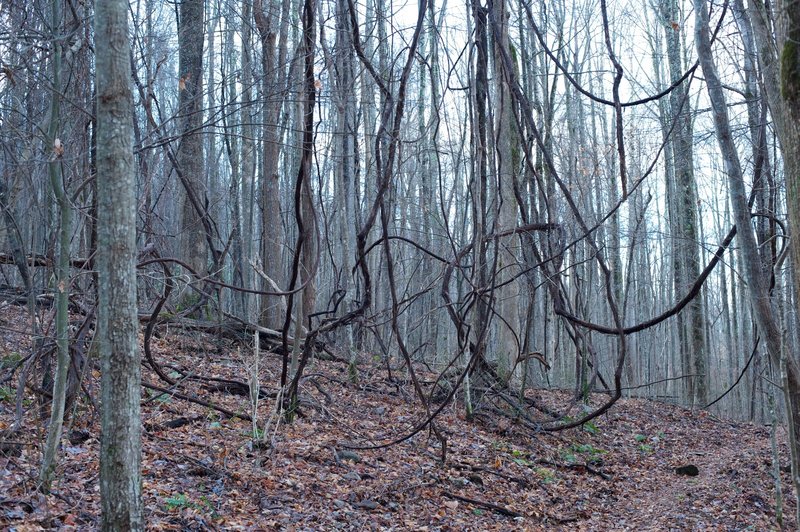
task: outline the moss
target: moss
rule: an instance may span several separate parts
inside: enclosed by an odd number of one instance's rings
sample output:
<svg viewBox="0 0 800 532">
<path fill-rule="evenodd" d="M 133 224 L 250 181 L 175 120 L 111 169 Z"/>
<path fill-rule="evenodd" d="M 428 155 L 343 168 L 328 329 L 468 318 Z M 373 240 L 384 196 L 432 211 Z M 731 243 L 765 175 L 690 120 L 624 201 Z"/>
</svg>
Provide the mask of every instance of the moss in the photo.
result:
<svg viewBox="0 0 800 532">
<path fill-rule="evenodd" d="M 781 90 L 784 100 L 788 102 L 797 102 L 800 98 L 800 61 L 798 55 L 800 49 L 797 42 L 790 39 L 784 44 L 781 55 Z"/>
<path fill-rule="evenodd" d="M 516 71 L 519 72 L 519 66 L 518 55 L 516 47 L 511 43 L 509 43 L 509 47 L 511 59 L 513 64 Z"/>
</svg>

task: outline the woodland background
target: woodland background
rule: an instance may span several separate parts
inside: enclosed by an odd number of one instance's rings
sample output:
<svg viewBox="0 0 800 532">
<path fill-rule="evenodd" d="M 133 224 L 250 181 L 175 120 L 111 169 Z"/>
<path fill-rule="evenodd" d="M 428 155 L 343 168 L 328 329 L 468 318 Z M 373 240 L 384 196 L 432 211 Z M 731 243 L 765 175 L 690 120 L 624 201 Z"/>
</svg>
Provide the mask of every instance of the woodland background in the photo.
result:
<svg viewBox="0 0 800 532">
<path fill-rule="evenodd" d="M 581 425 L 605 412 L 620 397 L 651 398 L 758 424 L 785 418 L 796 433 L 798 319 L 793 230 L 797 230 L 800 153 L 798 126 L 800 13 L 791 2 L 651 0 L 647 2 L 474 0 L 469 2 L 202 0 L 128 2 L 139 312 L 144 328 L 143 352 L 148 366 L 169 390 L 200 378 L 150 351 L 152 337 L 174 326 L 237 341 L 244 355 L 241 372 L 226 385 L 245 389 L 254 413 L 265 389 L 288 420 L 300 409 L 305 370 L 317 357 L 345 363 L 349 382 L 358 383 L 365 366 L 379 362 L 387 373 L 406 380 L 427 416 L 412 429 L 437 431 L 436 416 L 454 400 L 466 415 L 507 416 L 531 430 L 554 431 Z M 20 392 L 28 385 L 46 410 L 62 366 L 67 410 L 81 400 L 92 365 L 98 235 L 97 155 L 95 52 L 108 44 L 94 38 L 92 2 L 77 0 L 5 0 L 0 6 L 0 190 L 3 296 L 28 308 L 32 348 L 8 358 L 3 385 L 16 391 L 16 426 L 30 409 Z M 569 389 L 568 404 L 585 403 L 582 415 L 568 419 L 530 399 L 527 389 Z M 269 382 L 259 371 L 262 350 L 279 354 L 281 363 Z M 253 437 L 262 430 L 254 414 Z"/>
</svg>

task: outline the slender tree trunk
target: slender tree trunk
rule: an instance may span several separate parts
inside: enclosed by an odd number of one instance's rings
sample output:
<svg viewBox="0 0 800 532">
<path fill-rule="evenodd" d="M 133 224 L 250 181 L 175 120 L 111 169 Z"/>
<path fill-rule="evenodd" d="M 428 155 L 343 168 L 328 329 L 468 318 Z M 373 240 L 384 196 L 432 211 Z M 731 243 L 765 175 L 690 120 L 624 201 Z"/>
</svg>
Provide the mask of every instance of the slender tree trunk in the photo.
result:
<svg viewBox="0 0 800 532">
<path fill-rule="evenodd" d="M 98 265 L 99 277 L 98 332 L 101 362 L 102 429 L 100 481 L 103 531 L 144 530 L 141 499 L 140 386 L 140 363 L 137 343 L 136 244 L 136 208 L 132 125 L 133 117 L 128 35 L 128 3 L 123 0 L 107 0 L 96 4 L 96 39 L 106 45 L 98 46 L 96 64 L 98 147 L 97 170 L 99 214 L 98 227 Z"/>
<path fill-rule="evenodd" d="M 503 231 L 515 228 L 518 224 L 518 208 L 515 191 L 519 161 L 519 136 L 514 119 L 513 102 L 506 79 L 501 70 L 502 61 L 499 56 L 498 49 L 509 50 L 508 13 L 505 0 L 493 0 L 490 4 L 492 22 L 496 28 L 489 34 L 495 37 L 493 42 L 495 53 L 494 66 L 496 122 L 494 132 L 496 136 L 497 180 L 496 186 L 497 194 L 496 202 L 498 206 L 496 230 Z M 496 326 L 498 363 L 505 379 L 515 387 L 522 381 L 514 372 L 521 347 L 519 342 L 520 322 L 519 310 L 521 285 L 517 279 L 520 270 L 517 255 L 519 235 L 513 234 L 496 240 L 495 244 L 498 256 L 495 273 L 496 283 L 501 284 L 497 289 L 495 307 L 501 319 L 493 320 Z"/>
<path fill-rule="evenodd" d="M 53 39 L 54 52 L 52 61 L 53 81 L 52 99 L 47 139 L 51 153 L 48 168 L 51 188 L 56 199 L 57 208 L 60 216 L 58 256 L 56 270 L 56 323 L 57 363 L 52 397 L 50 423 L 39 478 L 43 491 L 47 492 L 53 479 L 56 463 L 56 458 L 61 439 L 66 398 L 66 385 L 70 362 L 69 344 L 68 309 L 70 282 L 70 267 L 71 205 L 67 197 L 62 172 L 62 157 L 64 149 L 60 136 L 62 127 L 60 105 L 62 85 L 61 78 L 63 51 L 60 39 L 57 37 Z M 52 5 L 52 28 L 62 28 L 61 7 L 59 0 L 53 0 Z"/>
<path fill-rule="evenodd" d="M 672 172 L 667 172 L 667 184 L 675 292 L 677 297 L 682 297 L 692 286 L 700 273 L 699 236 L 697 208 L 697 194 L 694 173 L 694 146 L 691 103 L 688 97 L 688 84 L 684 82 L 675 88 L 669 95 L 669 114 L 667 119 L 662 119 L 665 128 L 672 128 L 669 150 L 673 158 L 671 165 Z M 680 359 L 686 385 L 686 397 L 692 406 L 704 406 L 708 401 L 706 367 L 707 361 L 705 335 L 705 314 L 702 297 L 698 295 L 689 305 L 688 312 L 678 314 Z M 667 55 L 670 83 L 676 83 L 684 73 L 681 38 L 682 17 L 677 0 L 661 0 L 660 11 L 667 44 Z"/>
<path fill-rule="evenodd" d="M 202 129 L 203 119 L 203 67 L 204 25 L 204 0 L 181 0 L 178 32 L 179 50 L 179 109 L 181 138 L 178 151 L 178 165 L 185 178 L 183 185 L 184 191 L 181 195 L 181 255 L 200 276 L 208 271 L 208 248 L 201 214 L 188 196 L 192 193 L 202 205 L 206 196 L 206 191 Z"/>
<path fill-rule="evenodd" d="M 247 121 L 245 114 L 246 110 L 242 105 L 237 89 L 236 77 L 232 73 L 238 67 L 235 40 L 236 27 L 233 6 L 227 14 L 225 46 L 223 61 L 223 111 L 227 134 L 224 139 L 231 171 L 228 204 L 230 220 L 231 260 L 231 283 L 237 286 L 249 287 L 245 282 L 245 263 L 243 232 L 242 201 L 242 152 L 240 148 L 244 143 L 237 133 L 243 133 L 242 123 Z M 235 315 L 248 319 L 247 310 L 248 294 L 243 291 L 233 291 L 230 311 Z M 238 104 L 238 109 L 228 112 L 228 108 Z M 239 129 L 231 123 L 238 120 Z"/>
<path fill-rule="evenodd" d="M 285 73 L 286 43 L 284 39 L 279 42 L 279 28 L 281 24 L 288 24 L 288 20 L 281 21 L 281 13 L 278 2 L 268 0 L 268 5 L 264 6 L 264 0 L 255 0 L 253 6 L 255 22 L 261 39 L 263 80 L 262 85 L 262 95 L 264 99 L 264 119 L 262 153 L 262 163 L 263 171 L 261 176 L 260 205 L 262 216 L 262 226 L 261 257 L 264 272 L 278 287 L 284 287 L 283 250 L 284 231 L 281 213 L 280 159 L 281 155 L 281 135 L 279 125 L 285 85 Z M 261 325 L 278 330 L 283 322 L 280 299 L 274 296 L 263 296 L 261 307 Z M 273 289 L 266 283 L 265 290 Z"/>
<path fill-rule="evenodd" d="M 243 257 L 242 262 L 242 274 L 245 285 L 250 287 L 254 278 L 253 273 L 247 263 L 255 259 L 260 250 L 253 247 L 255 229 L 256 163 L 258 156 L 256 152 L 254 133 L 253 90 L 252 29 L 252 0 L 242 0 L 242 107 L 241 111 L 242 129 L 242 158 L 241 175 L 242 180 L 241 193 L 243 223 L 242 224 Z M 245 314 L 248 320 L 252 318 L 253 297 L 248 296 L 244 298 Z"/>
<path fill-rule="evenodd" d="M 761 0 L 755 0 L 751 5 L 753 12 L 751 16 L 762 63 L 765 90 L 780 142 L 786 181 L 786 201 L 791 235 L 797 235 L 800 231 L 800 43 L 800 5 L 795 1 L 778 0 L 776 10 L 783 14 L 775 45 L 769 37 L 769 13 Z M 782 366 L 784 376 L 785 396 L 789 413 L 790 441 L 792 445 L 792 472 L 796 497 L 800 497 L 800 373 L 796 353 L 784 354 Z M 800 278 L 795 271 L 800 265 L 800 244 L 795 237 L 789 241 L 790 257 L 794 268 L 793 277 L 795 304 L 800 300 Z M 796 522 L 800 525 L 800 504 L 797 504 Z M 778 66 L 776 49 L 780 51 L 780 67 L 778 79 Z M 795 318 L 794 329 L 798 326 Z"/>
<path fill-rule="evenodd" d="M 336 121 L 337 125 L 335 149 L 337 153 L 334 157 L 337 162 L 335 172 L 336 224 L 340 237 L 337 260 L 338 276 L 334 283 L 335 289 L 343 291 L 344 302 L 355 299 L 351 282 L 354 259 L 356 235 L 356 205 L 355 201 L 358 175 L 356 134 L 357 130 L 356 116 L 357 104 L 352 37 L 351 19 L 347 0 L 336 0 L 336 43 L 334 52 L 336 65 L 336 93 L 334 101 L 336 108 Z M 344 332 L 345 340 L 343 348 L 351 353 L 351 364 L 355 363 L 356 352 L 353 348 L 352 328 L 348 325 Z M 339 310 L 340 315 L 351 310 L 344 305 Z"/>
</svg>

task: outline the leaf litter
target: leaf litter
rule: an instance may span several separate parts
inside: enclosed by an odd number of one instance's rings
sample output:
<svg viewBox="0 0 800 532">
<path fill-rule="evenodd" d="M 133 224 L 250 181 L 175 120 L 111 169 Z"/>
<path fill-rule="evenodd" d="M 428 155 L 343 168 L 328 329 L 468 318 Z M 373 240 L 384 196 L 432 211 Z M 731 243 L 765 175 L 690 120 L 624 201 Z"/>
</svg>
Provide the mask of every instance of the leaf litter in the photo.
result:
<svg viewBox="0 0 800 532">
<path fill-rule="evenodd" d="M 538 432 L 489 415 L 466 421 L 461 407 L 449 405 L 435 421 L 447 438 L 447 461 L 441 464 L 440 442 L 425 430 L 398 445 L 377 449 L 365 449 L 403 436 L 425 417 L 409 382 L 388 380 L 382 364 L 365 355 L 360 363 L 357 384 L 343 363 L 317 360 L 308 368 L 302 390 L 301 415 L 290 425 L 273 416 L 280 357 L 264 353 L 260 378 L 265 397 L 259 404 L 259 427 L 270 424 L 254 441 L 252 422 L 158 391 L 142 389 L 142 492 L 148 529 L 169 530 L 620 530 L 776 530 L 775 489 L 768 427 L 719 420 L 708 413 L 642 399 L 621 399 L 610 412 L 583 427 L 557 433 Z M 93 530 L 99 526 L 99 394 L 98 374 L 94 370 L 85 385 L 93 400 L 81 399 L 70 413 L 59 459 L 58 479 L 48 496 L 35 491 L 44 430 L 38 416 L 33 393 L 26 393 L 25 430 L 14 434 L 14 446 L 2 445 L 0 455 L 0 528 L 10 530 Z M 214 337 L 172 330 L 152 344 L 157 359 L 180 375 L 205 376 L 247 382 L 245 366 L 233 345 L 220 346 Z M 186 378 L 177 389 L 182 396 L 197 397 L 240 415 L 252 414 L 249 398 Z M 784 498 L 784 523 L 791 523 L 795 503 L 791 488 L 785 431 L 779 431 L 779 450 Z M 570 402 L 569 392 L 536 390 L 528 392 L 540 403 L 556 409 Z M 14 393 L 0 396 L 0 435 L 6 435 L 14 420 Z M 3 357 L 22 348 L 25 336 L 11 327 L 0 337 Z M 143 380 L 161 385 L 154 374 L 144 366 Z M 436 376 L 422 372 L 421 378 L 431 383 Z M 5 309 L 4 322 L 16 319 Z"/>
</svg>

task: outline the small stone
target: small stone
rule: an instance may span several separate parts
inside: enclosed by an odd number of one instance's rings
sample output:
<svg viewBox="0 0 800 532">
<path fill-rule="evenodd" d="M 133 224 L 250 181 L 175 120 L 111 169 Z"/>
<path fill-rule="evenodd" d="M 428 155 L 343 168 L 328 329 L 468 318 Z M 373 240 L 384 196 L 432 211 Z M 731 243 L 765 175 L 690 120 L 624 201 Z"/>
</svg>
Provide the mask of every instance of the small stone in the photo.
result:
<svg viewBox="0 0 800 532">
<path fill-rule="evenodd" d="M 355 504 L 356 507 L 372 510 L 377 509 L 379 505 L 377 502 L 368 499 Z"/>
<path fill-rule="evenodd" d="M 346 449 L 344 450 L 338 450 L 337 453 L 339 460 L 349 460 L 355 462 L 361 462 L 362 460 L 361 456 L 357 453 Z"/>
<path fill-rule="evenodd" d="M 334 506 L 335 506 L 340 509 L 343 509 L 347 504 L 347 503 L 339 499 L 334 499 L 333 502 Z"/>
<path fill-rule="evenodd" d="M 483 486 L 483 481 L 481 476 L 475 473 L 471 473 L 468 477 L 468 480 L 473 483 L 479 485 Z"/>
<path fill-rule="evenodd" d="M 348 480 L 357 481 L 361 481 L 361 477 L 358 473 L 354 471 L 351 471 L 342 476 L 344 479 Z"/>
</svg>

